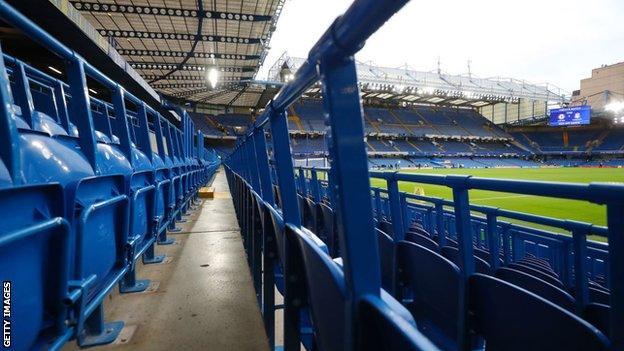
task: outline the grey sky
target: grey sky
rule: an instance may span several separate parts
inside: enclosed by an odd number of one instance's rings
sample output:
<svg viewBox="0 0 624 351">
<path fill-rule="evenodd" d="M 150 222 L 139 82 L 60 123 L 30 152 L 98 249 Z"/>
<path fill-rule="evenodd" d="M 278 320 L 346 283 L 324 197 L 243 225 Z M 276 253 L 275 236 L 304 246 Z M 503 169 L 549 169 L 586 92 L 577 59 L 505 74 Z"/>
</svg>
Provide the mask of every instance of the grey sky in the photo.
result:
<svg viewBox="0 0 624 351">
<path fill-rule="evenodd" d="M 624 61 L 624 0 L 530 0 L 514 1 L 488 0 L 438 0 L 434 1 L 412 0 L 379 31 L 372 36 L 366 46 L 355 57 L 361 61 L 371 61 L 380 66 L 398 67 L 407 64 L 416 70 L 435 70 L 439 56 L 443 71 L 453 74 L 467 73 L 467 61 L 471 59 L 472 73 L 480 77 L 501 76 L 522 79 L 535 83 L 548 82 L 569 91 L 579 88 L 579 80 L 591 75 L 591 69 L 601 65 Z M 285 50 L 292 56 L 305 57 L 311 47 L 333 20 L 349 6 L 352 0 L 287 0 L 286 4 L 271 42 L 271 49 L 259 76 L 265 77 L 269 68 Z"/>
</svg>

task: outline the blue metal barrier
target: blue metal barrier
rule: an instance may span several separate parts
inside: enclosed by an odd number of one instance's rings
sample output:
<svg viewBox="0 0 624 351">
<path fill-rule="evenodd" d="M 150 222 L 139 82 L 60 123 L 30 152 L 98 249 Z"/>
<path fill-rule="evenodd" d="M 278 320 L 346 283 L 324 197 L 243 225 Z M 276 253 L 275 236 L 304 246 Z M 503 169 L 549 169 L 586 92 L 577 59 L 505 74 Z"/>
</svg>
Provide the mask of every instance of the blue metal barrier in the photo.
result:
<svg viewBox="0 0 624 351">
<path fill-rule="evenodd" d="M 279 270 L 284 273 L 284 350 L 298 350 L 301 341 L 307 347 L 355 349 L 368 347 L 385 336 L 382 330 L 373 328 L 376 333 L 361 333 L 369 324 L 382 325 L 405 338 L 398 338 L 395 347 L 400 345 L 406 349 L 436 349 L 433 345 L 419 335 L 413 327 L 407 334 L 402 323 L 412 325 L 411 319 L 389 318 L 396 305 L 381 293 L 376 239 L 369 195 L 368 167 L 363 137 L 363 124 L 353 54 L 360 49 L 366 39 L 407 2 L 405 1 L 354 1 L 344 15 L 338 18 L 310 52 L 308 59 L 298 71 L 294 80 L 285 86 L 256 121 L 249 134 L 240 140 L 235 150 L 225 163 L 244 237 L 251 235 L 271 235 L 269 239 L 278 243 L 278 251 L 264 249 L 264 255 L 270 254 L 275 256 L 269 265 L 277 265 L 275 278 L 265 275 L 265 284 L 275 282 L 279 285 Z M 300 208 L 288 136 L 286 110 L 305 90 L 319 79 L 323 82 L 324 107 L 330 116 L 327 121 L 331 131 L 329 152 L 334 171 L 331 176 L 334 186 L 330 188 L 342 258 L 340 266 L 336 266 L 322 249 L 323 244 L 314 234 L 301 227 Z M 253 220 L 253 212 L 248 211 L 250 197 L 261 200 L 263 210 L 268 213 L 262 230 L 250 233 L 248 222 Z M 277 208 L 272 192 L 272 171 L 267 158 L 268 150 L 264 141 L 265 128 L 270 129 L 275 170 L 276 187 L 281 209 Z M 339 287 L 324 305 L 320 300 L 325 294 L 318 290 L 324 285 L 310 283 L 315 275 L 322 275 L 330 286 L 347 286 L 346 291 Z M 272 318 L 265 315 L 274 313 L 269 289 L 264 289 L 263 298 L 265 321 L 272 323 Z M 359 319 L 363 306 L 377 311 L 366 324 Z M 309 307 L 315 339 L 309 341 L 306 318 Z M 327 308 L 334 309 L 342 318 L 332 320 L 329 316 Z M 301 173 L 299 187 L 301 194 L 308 188 Z M 271 345 L 273 341 L 273 325 L 266 325 Z M 339 328 L 330 328 L 328 323 L 338 323 Z M 266 221 L 272 218 L 273 226 Z"/>
</svg>

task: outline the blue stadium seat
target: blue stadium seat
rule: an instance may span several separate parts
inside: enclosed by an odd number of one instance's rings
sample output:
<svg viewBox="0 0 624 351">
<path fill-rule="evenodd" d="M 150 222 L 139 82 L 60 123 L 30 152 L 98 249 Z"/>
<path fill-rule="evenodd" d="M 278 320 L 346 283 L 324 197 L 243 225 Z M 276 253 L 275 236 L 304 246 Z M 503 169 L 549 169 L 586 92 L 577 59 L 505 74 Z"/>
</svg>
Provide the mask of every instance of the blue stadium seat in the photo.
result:
<svg viewBox="0 0 624 351">
<path fill-rule="evenodd" d="M 447 246 L 445 246 L 440 249 L 440 254 L 455 264 L 459 264 L 460 256 L 459 248 Z M 474 255 L 475 265 L 475 271 L 479 273 L 486 274 L 491 274 L 491 268 L 489 263 L 478 257 Z"/>
<path fill-rule="evenodd" d="M 387 234 L 379 229 L 375 229 L 378 241 L 378 250 L 380 259 L 381 279 L 382 282 L 381 287 L 387 291 L 393 291 L 394 261 L 394 249 L 395 244 L 393 239 Z"/>
<path fill-rule="evenodd" d="M 515 285 L 533 293 L 557 305 L 570 312 L 574 313 L 575 307 L 575 301 L 573 297 L 562 289 L 559 288 L 547 282 L 529 274 L 509 268 L 501 267 L 494 274 L 496 277 L 509 283 Z"/>
<path fill-rule="evenodd" d="M 417 244 L 430 250 L 438 253 L 440 252 L 440 248 L 438 244 L 430 238 L 423 235 L 412 232 L 406 232 L 404 240 L 410 242 Z"/>
<path fill-rule="evenodd" d="M 463 279 L 459 268 L 452 262 L 435 252 L 417 244 L 403 241 L 397 244 L 397 266 L 400 272 L 402 286 L 408 290 L 408 301 L 406 305 L 416 320 L 419 330 L 423 333 L 442 349 L 449 350 L 457 349 L 457 338 L 459 332 L 457 322 L 460 312 L 459 297 L 463 290 Z"/>
<path fill-rule="evenodd" d="M 59 184 L 36 185 L 8 187 L 0 190 L 0 209 L 4 217 L 2 232 L 0 236 L 0 249 L 3 253 L 0 257 L 0 274 L 4 282 L 3 290 L 11 293 L 11 349 L 20 350 L 30 350 L 43 349 L 58 350 L 73 335 L 74 329 L 64 322 L 70 317 L 68 308 L 72 298 L 69 294 L 70 228 L 68 221 L 64 217 L 64 199 L 63 190 Z"/>
<path fill-rule="evenodd" d="M 553 350 L 557 349 L 566 350 L 609 350 L 609 342 L 601 332 L 590 324 L 558 306 L 528 291 L 493 277 L 480 274 L 476 274 L 468 278 L 468 287 L 471 312 L 474 316 L 471 323 L 472 329 L 485 339 L 486 348 L 493 350 Z"/>
<path fill-rule="evenodd" d="M 536 277 L 549 283 L 561 289 L 565 288 L 562 282 L 558 279 L 549 274 L 543 272 L 543 271 L 524 265 L 516 263 L 511 263 L 506 266 L 508 267 L 522 272 L 523 272 Z"/>
</svg>

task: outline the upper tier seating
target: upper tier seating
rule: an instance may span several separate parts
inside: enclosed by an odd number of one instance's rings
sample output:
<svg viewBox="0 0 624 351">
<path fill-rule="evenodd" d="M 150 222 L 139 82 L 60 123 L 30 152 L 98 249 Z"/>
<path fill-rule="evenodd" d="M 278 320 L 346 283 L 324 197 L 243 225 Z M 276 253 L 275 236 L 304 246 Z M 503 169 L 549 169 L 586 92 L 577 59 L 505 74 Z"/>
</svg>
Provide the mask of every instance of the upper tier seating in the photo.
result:
<svg viewBox="0 0 624 351">
<path fill-rule="evenodd" d="M 604 130 L 604 129 L 558 129 L 554 130 L 543 130 L 516 132 L 511 133 L 517 141 L 529 148 L 538 152 L 553 153 L 564 152 L 605 151 L 616 151 L 621 150 L 624 145 L 622 138 L 624 135 L 623 129 Z M 600 138 L 604 138 L 601 143 Z"/>
<path fill-rule="evenodd" d="M 467 136 L 490 137 L 510 137 L 507 133 L 492 124 L 482 116 L 473 110 L 442 107 L 431 107 L 422 106 L 409 108 L 388 108 L 364 107 L 365 129 L 367 133 L 387 133 L 391 134 L 421 136 L 430 135 Z M 301 123 L 289 123 L 289 130 L 320 131 L 324 131 L 323 111 L 321 102 L 313 100 L 302 100 L 294 104 L 292 110 Z"/>
</svg>

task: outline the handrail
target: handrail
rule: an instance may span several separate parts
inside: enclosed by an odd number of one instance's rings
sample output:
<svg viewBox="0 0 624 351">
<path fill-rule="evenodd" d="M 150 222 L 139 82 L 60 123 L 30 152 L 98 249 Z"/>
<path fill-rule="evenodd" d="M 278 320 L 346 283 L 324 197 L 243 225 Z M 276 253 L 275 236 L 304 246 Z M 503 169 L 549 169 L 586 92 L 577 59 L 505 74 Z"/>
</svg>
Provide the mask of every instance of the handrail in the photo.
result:
<svg viewBox="0 0 624 351">
<path fill-rule="evenodd" d="M 508 180 L 459 175 L 442 175 L 371 171 L 370 174 L 372 178 L 420 183 L 484 190 L 549 197 L 558 197 L 575 200 L 582 200 L 600 204 L 604 204 L 612 202 L 621 202 L 624 197 L 624 185 L 611 183 L 595 182 L 587 184 L 521 180 Z"/>
</svg>

